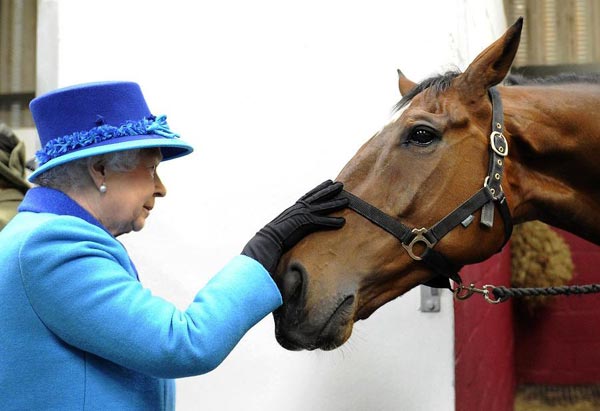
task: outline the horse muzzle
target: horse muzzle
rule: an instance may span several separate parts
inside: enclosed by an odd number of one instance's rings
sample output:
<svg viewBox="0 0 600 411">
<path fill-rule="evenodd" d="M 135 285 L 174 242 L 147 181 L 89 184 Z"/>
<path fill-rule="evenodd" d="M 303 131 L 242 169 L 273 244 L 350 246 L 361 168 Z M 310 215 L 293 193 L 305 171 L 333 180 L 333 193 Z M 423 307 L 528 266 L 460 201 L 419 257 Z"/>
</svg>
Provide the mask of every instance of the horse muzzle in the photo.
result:
<svg viewBox="0 0 600 411">
<path fill-rule="evenodd" d="M 279 282 L 284 304 L 274 312 L 276 339 L 281 346 L 289 350 L 332 350 L 340 346 L 347 341 L 352 332 L 356 307 L 355 290 L 338 291 L 335 295 L 311 304 L 307 304 L 307 274 L 305 269 L 300 263 L 292 263 L 281 276 Z"/>
</svg>

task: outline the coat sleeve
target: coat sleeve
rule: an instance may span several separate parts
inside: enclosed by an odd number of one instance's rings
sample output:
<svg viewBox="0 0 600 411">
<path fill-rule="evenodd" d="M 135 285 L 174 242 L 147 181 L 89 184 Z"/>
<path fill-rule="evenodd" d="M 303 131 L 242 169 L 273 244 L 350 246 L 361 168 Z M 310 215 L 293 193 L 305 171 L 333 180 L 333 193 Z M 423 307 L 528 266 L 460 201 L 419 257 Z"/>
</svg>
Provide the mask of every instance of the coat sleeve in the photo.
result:
<svg viewBox="0 0 600 411">
<path fill-rule="evenodd" d="M 245 256 L 236 256 L 199 291 L 187 310 L 183 311 L 146 289 L 124 268 L 129 260 L 125 251 L 119 243 L 100 229 L 65 217 L 59 225 L 54 221 L 34 231 L 24 242 L 20 250 L 21 278 L 32 308 L 47 328 L 68 344 L 139 372 L 162 378 L 175 378 L 206 373 L 220 364 L 249 329 L 281 304 L 281 295 L 268 273 L 259 263 Z"/>
</svg>

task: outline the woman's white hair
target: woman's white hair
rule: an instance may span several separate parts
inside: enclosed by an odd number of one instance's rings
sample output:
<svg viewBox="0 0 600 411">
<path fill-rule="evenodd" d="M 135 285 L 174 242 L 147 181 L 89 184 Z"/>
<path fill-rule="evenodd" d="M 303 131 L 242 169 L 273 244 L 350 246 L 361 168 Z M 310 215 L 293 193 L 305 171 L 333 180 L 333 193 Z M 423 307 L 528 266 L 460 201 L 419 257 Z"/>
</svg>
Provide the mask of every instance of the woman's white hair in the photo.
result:
<svg viewBox="0 0 600 411">
<path fill-rule="evenodd" d="M 139 163 L 140 157 L 141 149 L 132 149 L 130 150 L 120 151 L 94 156 L 83 158 L 54 167 L 41 174 L 35 179 L 34 183 L 40 186 L 52 188 L 62 191 L 67 191 L 81 189 L 91 184 L 91 178 L 87 169 L 93 164 L 102 163 L 106 169 L 119 172 L 126 172 L 135 169 Z"/>
</svg>

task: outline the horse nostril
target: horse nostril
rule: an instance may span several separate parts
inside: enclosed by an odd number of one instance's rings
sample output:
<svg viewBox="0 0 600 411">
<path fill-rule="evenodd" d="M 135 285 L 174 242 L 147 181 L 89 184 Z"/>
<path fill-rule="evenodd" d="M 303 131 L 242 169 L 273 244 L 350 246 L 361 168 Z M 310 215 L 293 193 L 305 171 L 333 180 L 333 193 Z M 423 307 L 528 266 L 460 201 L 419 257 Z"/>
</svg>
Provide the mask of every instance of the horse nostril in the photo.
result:
<svg viewBox="0 0 600 411">
<path fill-rule="evenodd" d="M 306 272 L 303 266 L 297 263 L 293 263 L 283 275 L 281 282 L 283 299 L 285 303 L 296 302 L 301 299 L 304 291 L 304 285 L 306 276 Z"/>
</svg>

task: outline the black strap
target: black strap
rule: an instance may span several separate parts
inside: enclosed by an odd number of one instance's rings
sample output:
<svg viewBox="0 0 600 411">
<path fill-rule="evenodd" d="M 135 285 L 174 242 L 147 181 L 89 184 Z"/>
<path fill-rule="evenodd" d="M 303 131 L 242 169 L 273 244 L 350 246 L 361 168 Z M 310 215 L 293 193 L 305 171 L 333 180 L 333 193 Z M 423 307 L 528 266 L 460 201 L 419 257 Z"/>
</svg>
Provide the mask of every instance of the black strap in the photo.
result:
<svg viewBox="0 0 600 411">
<path fill-rule="evenodd" d="M 482 207 L 485 204 L 492 200 L 491 194 L 487 188 L 483 187 L 475 194 L 437 223 L 428 232 L 434 237 L 437 242 L 467 218 L 475 211 Z"/>
<path fill-rule="evenodd" d="M 337 197 L 349 199 L 348 207 L 392 235 L 405 245 L 409 244 L 415 236 L 409 228 L 397 220 L 353 194 L 344 189 Z M 422 261 L 430 267 L 438 276 L 425 284 L 437 288 L 450 288 L 448 278 L 456 282 L 461 282 L 458 273 L 461 267 L 454 265 L 444 256 L 431 248 L 427 248 L 422 256 Z"/>
<path fill-rule="evenodd" d="M 512 217 L 508 206 L 508 202 L 505 196 L 498 202 L 498 208 L 500 212 L 504 226 L 504 241 L 498 252 L 504 247 L 512 235 L 513 229 Z"/>
<path fill-rule="evenodd" d="M 348 207 L 397 238 L 400 242 L 405 243 L 410 242 L 411 230 L 403 224 L 360 198 L 345 190 L 343 190 L 338 197 L 343 197 L 348 198 L 349 202 Z"/>
<path fill-rule="evenodd" d="M 451 262 L 442 254 L 431 248 L 427 248 L 422 256 L 422 261 L 427 265 L 438 275 L 437 277 L 442 279 L 442 286 L 436 285 L 436 288 L 447 288 L 451 289 L 448 279 L 450 279 L 457 283 L 463 283 L 458 273 L 462 267 L 462 265 L 456 265 Z"/>
</svg>

